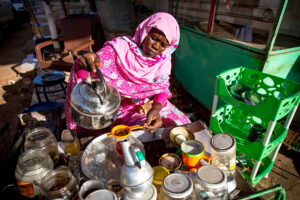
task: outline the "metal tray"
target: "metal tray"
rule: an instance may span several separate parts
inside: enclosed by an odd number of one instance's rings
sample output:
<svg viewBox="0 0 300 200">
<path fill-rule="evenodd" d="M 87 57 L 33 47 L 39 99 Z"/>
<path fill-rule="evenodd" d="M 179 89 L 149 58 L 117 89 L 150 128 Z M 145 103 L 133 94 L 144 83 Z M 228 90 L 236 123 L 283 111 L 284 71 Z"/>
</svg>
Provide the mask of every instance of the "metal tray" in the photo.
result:
<svg viewBox="0 0 300 200">
<path fill-rule="evenodd" d="M 81 160 L 81 168 L 83 173 L 87 178 L 91 179 L 100 180 L 105 183 L 111 179 L 119 179 L 120 175 L 120 168 L 124 165 L 124 160 L 123 156 L 118 154 L 116 151 L 116 145 L 117 140 L 113 137 L 109 137 L 105 134 L 98 137 L 91 141 L 84 151 Z M 98 143 L 104 143 L 107 149 L 107 153 L 106 160 L 103 165 L 96 165 L 92 151 L 92 146 Z M 129 136 L 129 142 L 137 146 L 145 153 L 144 146 L 139 140 L 132 136 Z"/>
</svg>

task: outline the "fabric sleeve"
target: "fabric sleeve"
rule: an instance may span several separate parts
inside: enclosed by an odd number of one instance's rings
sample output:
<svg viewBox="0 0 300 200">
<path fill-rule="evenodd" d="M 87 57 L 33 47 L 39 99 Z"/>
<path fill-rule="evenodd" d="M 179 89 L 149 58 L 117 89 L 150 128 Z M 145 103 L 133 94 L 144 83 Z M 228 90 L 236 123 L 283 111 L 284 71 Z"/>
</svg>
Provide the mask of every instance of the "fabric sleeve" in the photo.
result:
<svg viewBox="0 0 300 200">
<path fill-rule="evenodd" d="M 154 95 L 153 99 L 153 103 L 159 102 L 160 104 L 161 102 L 162 107 L 164 107 L 167 101 L 169 95 L 165 92 L 161 92 L 163 93 L 160 93 L 156 95 Z"/>
</svg>

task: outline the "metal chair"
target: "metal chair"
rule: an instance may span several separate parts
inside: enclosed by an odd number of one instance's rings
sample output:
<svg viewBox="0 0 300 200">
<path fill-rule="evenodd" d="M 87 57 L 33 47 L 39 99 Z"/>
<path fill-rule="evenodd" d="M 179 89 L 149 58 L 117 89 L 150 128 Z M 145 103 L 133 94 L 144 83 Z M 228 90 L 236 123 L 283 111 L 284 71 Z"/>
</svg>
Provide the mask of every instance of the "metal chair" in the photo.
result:
<svg viewBox="0 0 300 200">
<path fill-rule="evenodd" d="M 40 43 L 35 46 L 35 50 L 38 62 L 40 69 L 48 68 L 61 71 L 70 71 L 73 64 L 80 51 L 89 52 L 93 52 L 92 45 L 94 45 L 94 41 L 92 38 L 92 25 L 89 19 L 85 19 L 69 17 L 66 17 L 60 21 L 60 24 L 62 37 L 52 40 L 47 41 Z M 43 55 L 42 49 L 49 46 L 54 44 L 56 42 L 62 42 L 63 46 L 62 51 L 54 57 L 50 59 Z"/>
</svg>

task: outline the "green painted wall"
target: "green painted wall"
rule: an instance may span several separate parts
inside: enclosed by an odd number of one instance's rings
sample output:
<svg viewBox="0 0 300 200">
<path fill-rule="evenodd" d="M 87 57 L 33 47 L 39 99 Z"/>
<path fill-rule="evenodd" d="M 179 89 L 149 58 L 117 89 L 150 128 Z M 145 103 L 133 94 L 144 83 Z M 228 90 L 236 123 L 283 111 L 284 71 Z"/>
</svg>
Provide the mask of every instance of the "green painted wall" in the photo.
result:
<svg viewBox="0 0 300 200">
<path fill-rule="evenodd" d="M 181 36 L 179 46 L 175 52 L 174 61 L 174 74 L 177 81 L 192 95 L 201 103 L 211 110 L 212 106 L 216 75 L 228 69 L 242 66 L 258 70 L 262 70 L 265 62 L 266 57 L 263 52 L 263 51 L 233 42 L 227 41 L 217 37 L 183 26 L 181 26 Z"/>
<path fill-rule="evenodd" d="M 279 77 L 284 78 L 298 82 L 300 82 L 300 47 L 295 47 L 297 48 L 293 48 L 282 50 L 272 51 L 269 55 L 263 69 L 263 72 L 271 74 Z"/>
</svg>

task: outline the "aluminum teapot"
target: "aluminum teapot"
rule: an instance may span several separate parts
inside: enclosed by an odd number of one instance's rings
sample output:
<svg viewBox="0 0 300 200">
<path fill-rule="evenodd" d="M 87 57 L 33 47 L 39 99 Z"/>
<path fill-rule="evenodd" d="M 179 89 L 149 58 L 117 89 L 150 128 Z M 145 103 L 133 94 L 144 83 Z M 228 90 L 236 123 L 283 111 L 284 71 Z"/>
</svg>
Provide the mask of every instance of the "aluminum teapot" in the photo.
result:
<svg viewBox="0 0 300 200">
<path fill-rule="evenodd" d="M 129 143 L 128 138 L 121 141 L 122 150 L 124 157 L 125 163 L 126 164 L 122 166 L 121 170 L 120 183 L 125 190 L 124 193 L 125 196 L 131 198 L 138 198 L 143 197 L 145 192 L 151 185 L 153 180 L 153 176 L 154 172 L 150 164 L 146 161 L 143 153 L 138 147 L 134 146 Z"/>
<path fill-rule="evenodd" d="M 97 67 L 97 74 L 100 79 L 92 79 L 89 72 L 86 80 L 79 83 L 73 88 L 70 99 L 71 108 L 71 115 L 73 120 L 80 126 L 89 129 L 95 130 L 102 129 L 107 127 L 113 123 L 117 116 L 120 103 L 120 96 L 116 88 L 112 86 L 105 82 L 102 74 Z"/>
</svg>

